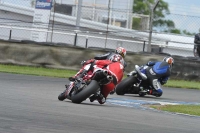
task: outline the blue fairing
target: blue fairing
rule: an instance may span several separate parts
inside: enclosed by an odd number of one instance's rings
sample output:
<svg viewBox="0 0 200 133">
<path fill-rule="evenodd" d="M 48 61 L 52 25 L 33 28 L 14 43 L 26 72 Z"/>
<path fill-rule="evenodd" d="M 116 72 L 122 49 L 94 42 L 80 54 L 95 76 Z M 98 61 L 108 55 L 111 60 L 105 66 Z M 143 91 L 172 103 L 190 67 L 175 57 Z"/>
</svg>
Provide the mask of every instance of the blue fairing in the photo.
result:
<svg viewBox="0 0 200 133">
<path fill-rule="evenodd" d="M 166 73 L 169 67 L 169 65 L 165 64 L 164 64 L 161 62 L 157 62 L 153 67 L 154 72 L 158 74 L 162 74 Z"/>
<path fill-rule="evenodd" d="M 146 74 L 146 70 L 145 69 L 141 69 L 140 71 L 145 74 Z"/>
</svg>

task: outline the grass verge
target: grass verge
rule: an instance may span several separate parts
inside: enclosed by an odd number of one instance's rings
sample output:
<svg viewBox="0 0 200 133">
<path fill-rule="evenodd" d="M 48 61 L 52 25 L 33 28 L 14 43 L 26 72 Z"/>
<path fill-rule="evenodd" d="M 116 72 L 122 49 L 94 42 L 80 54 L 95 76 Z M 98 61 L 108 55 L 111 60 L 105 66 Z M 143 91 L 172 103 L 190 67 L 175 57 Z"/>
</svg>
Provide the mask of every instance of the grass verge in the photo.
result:
<svg viewBox="0 0 200 133">
<path fill-rule="evenodd" d="M 57 69 L 50 68 L 38 67 L 25 66 L 9 65 L 4 65 L 0 64 L 0 72 L 10 73 L 19 74 L 31 75 L 42 76 L 54 77 L 63 78 L 67 78 L 71 76 L 75 76 L 73 75 L 77 72 L 73 70 Z"/>
<path fill-rule="evenodd" d="M 200 105 L 163 105 L 161 106 L 153 105 L 149 107 L 159 110 L 171 112 L 181 113 L 186 114 L 200 116 Z"/>
<path fill-rule="evenodd" d="M 58 69 L 49 68 L 39 67 L 22 66 L 12 65 L 8 65 L 0 64 L 0 72 L 10 73 L 21 74 L 32 75 L 43 76 L 54 77 L 63 78 L 67 78 L 73 76 L 78 72 L 74 70 Z M 182 88 L 195 89 L 200 89 L 200 83 L 198 82 L 192 81 L 176 80 L 172 80 L 170 79 L 165 86 L 166 87 Z"/>
<path fill-rule="evenodd" d="M 182 88 L 192 89 L 196 89 L 200 90 L 200 83 L 196 81 L 192 81 L 178 80 L 171 80 L 171 79 L 167 82 L 168 83 L 163 86 L 167 87 Z"/>
</svg>

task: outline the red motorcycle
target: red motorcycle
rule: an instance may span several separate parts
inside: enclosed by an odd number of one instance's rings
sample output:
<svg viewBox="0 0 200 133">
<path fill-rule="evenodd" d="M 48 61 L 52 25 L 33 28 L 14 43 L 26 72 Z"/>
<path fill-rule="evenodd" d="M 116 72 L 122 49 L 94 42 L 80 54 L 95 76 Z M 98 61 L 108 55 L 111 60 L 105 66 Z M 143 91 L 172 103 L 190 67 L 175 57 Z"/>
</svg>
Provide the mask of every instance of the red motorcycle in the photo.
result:
<svg viewBox="0 0 200 133">
<path fill-rule="evenodd" d="M 70 82 L 67 86 L 66 84 L 66 90 L 59 95 L 58 98 L 61 101 L 65 100 L 66 98 L 70 100 L 74 103 L 80 103 L 82 102 L 93 95 L 97 94 L 98 93 L 102 93 L 106 98 L 108 94 L 109 94 L 122 79 L 123 77 L 123 65 L 119 62 L 112 62 L 108 60 L 104 61 L 98 61 L 98 64 L 94 64 L 92 63 L 88 64 L 83 67 L 83 71 L 79 77 L 82 77 L 80 78 L 75 78 L 75 80 Z M 107 62 L 106 65 L 103 63 Z"/>
</svg>

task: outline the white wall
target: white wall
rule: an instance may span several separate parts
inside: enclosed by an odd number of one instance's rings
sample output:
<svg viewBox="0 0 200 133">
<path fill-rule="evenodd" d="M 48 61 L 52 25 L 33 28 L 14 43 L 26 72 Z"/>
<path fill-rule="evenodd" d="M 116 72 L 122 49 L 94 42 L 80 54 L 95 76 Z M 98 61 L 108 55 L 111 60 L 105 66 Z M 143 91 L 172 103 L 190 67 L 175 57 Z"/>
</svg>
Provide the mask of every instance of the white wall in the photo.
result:
<svg viewBox="0 0 200 133">
<path fill-rule="evenodd" d="M 157 33 L 152 35 L 153 38 L 164 39 L 169 41 L 168 46 L 164 48 L 164 52 L 166 52 L 175 55 L 173 54 L 184 56 L 193 56 L 193 36 L 183 36 L 164 34 Z M 148 35 L 148 33 L 144 33 L 136 31 L 131 30 L 127 30 L 123 28 L 111 26 L 109 26 L 109 29 L 115 31 L 117 36 L 113 36 L 111 37 L 116 39 L 110 39 L 108 40 L 106 45 L 109 47 L 116 47 L 117 45 L 119 36 L 121 37 L 122 44 L 130 51 L 138 52 L 143 50 L 142 49 L 143 43 L 137 43 L 129 41 L 127 40 L 134 40 L 129 35 L 133 36 L 140 37 L 140 39 L 147 39 Z M 22 15 L 22 8 L 20 13 L 14 13 L 19 10 L 12 8 L 15 12 L 11 12 L 0 11 L 0 26 L 10 25 L 15 26 L 22 26 L 28 29 L 31 29 L 28 27 L 32 26 L 32 23 L 24 23 L 16 20 L 19 20 L 27 22 L 32 22 L 33 18 L 34 17 L 30 14 L 34 15 L 32 10 L 23 10 L 29 15 Z M 69 43 L 73 45 L 74 41 L 74 33 L 73 31 L 69 32 L 70 34 L 61 35 L 59 34 L 54 34 L 53 37 L 53 42 Z M 30 31 L 24 30 L 20 30 L 12 29 L 12 39 L 23 40 L 29 40 L 30 38 Z M 105 45 L 105 41 L 106 40 L 97 38 L 102 35 L 95 35 L 92 33 L 88 35 L 91 36 L 96 36 L 95 38 L 93 37 L 94 38 L 89 37 L 90 40 L 88 41 L 90 46 L 95 46 L 104 47 Z M 81 26 L 87 27 L 95 30 L 102 29 L 107 26 L 102 24 L 94 22 L 84 20 L 80 21 L 82 22 Z M 55 22 L 61 22 L 65 23 L 72 24 L 75 22 L 75 18 L 74 18 L 70 16 L 60 15 L 56 15 L 55 18 Z M 5 28 L 1 27 L 0 34 L 0 39 L 8 39 L 11 28 Z M 80 40 L 79 38 L 78 45 L 81 46 L 85 47 L 85 42 L 86 36 L 82 37 L 79 36 Z M 47 41 L 51 41 L 51 34 L 49 33 Z M 67 28 L 64 25 L 62 28 L 64 30 Z M 174 43 L 174 41 L 179 42 L 183 42 L 181 43 Z M 67 31 L 59 31 L 59 32 L 63 32 L 67 33 Z M 2 8 L 5 10 L 4 6 L 0 8 Z M 7 19 L 16 19 L 14 20 L 9 20 Z M 101 37 L 106 37 L 106 35 L 105 35 Z M 124 34 L 124 38 L 122 35 Z M 108 38 L 110 38 L 109 35 Z M 146 44 L 148 44 L 147 41 Z"/>
</svg>

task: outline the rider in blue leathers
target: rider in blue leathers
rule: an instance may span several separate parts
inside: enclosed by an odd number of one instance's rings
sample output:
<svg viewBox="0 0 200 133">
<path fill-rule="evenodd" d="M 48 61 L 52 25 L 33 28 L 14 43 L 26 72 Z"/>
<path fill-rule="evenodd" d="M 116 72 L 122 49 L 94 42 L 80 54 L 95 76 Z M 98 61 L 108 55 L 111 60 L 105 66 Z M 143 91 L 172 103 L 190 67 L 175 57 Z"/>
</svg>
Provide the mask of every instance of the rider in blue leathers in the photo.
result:
<svg viewBox="0 0 200 133">
<path fill-rule="evenodd" d="M 146 74 L 147 78 L 148 77 L 147 81 L 148 80 L 154 89 L 152 90 L 154 91 L 148 92 L 152 95 L 157 96 L 161 96 L 163 92 L 161 86 L 162 85 L 166 84 L 171 74 L 172 67 L 174 63 L 174 59 L 171 57 L 166 57 L 162 60 L 164 61 L 160 61 L 154 62 L 150 61 L 145 65 L 147 66 L 142 67 L 141 71 Z"/>
</svg>

